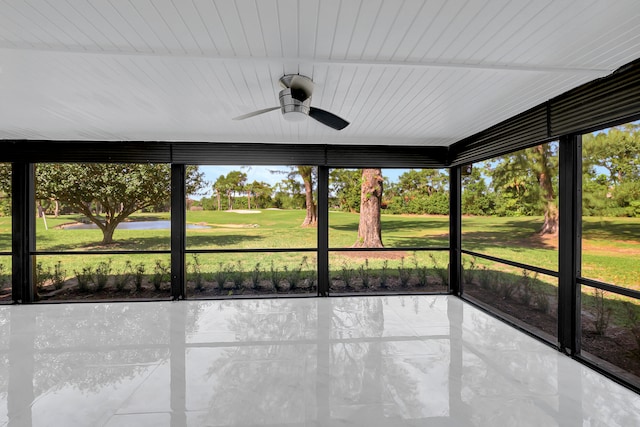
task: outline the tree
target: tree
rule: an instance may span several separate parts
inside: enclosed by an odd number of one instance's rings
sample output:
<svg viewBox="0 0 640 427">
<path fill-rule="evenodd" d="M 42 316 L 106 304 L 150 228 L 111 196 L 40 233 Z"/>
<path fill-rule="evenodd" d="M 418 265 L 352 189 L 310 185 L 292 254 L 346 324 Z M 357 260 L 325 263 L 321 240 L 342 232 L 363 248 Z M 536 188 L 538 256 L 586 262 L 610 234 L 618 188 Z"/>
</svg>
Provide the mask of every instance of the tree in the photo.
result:
<svg viewBox="0 0 640 427">
<path fill-rule="evenodd" d="M 277 186 L 276 195 L 280 205 L 287 205 L 291 204 L 296 205 L 296 197 L 299 192 L 300 185 L 296 182 L 298 176 L 303 179 L 302 188 L 304 188 L 304 197 L 306 213 L 305 218 L 300 227 L 317 226 L 317 207 L 315 202 L 313 193 L 315 176 L 317 172 L 315 166 L 291 166 L 289 171 L 275 170 L 271 173 L 286 174 L 287 178 L 283 179 Z M 286 194 L 291 197 L 290 203 L 283 203 L 282 197 Z"/>
<path fill-rule="evenodd" d="M 247 175 L 240 171 L 230 171 L 226 176 L 220 175 L 213 185 L 213 189 L 216 194 L 218 201 L 218 210 L 221 210 L 220 199 L 221 194 L 227 194 L 228 205 L 226 209 L 233 210 L 233 196 L 237 193 L 244 191 L 244 187 L 247 179 Z"/>
<path fill-rule="evenodd" d="M 253 183 L 246 183 L 244 187 L 245 190 L 247 195 L 247 209 L 251 210 L 251 198 L 254 193 L 254 183 L 256 183 L 255 179 Z"/>
<path fill-rule="evenodd" d="M 370 248 L 383 247 L 381 233 L 381 215 L 380 211 L 383 192 L 383 181 L 382 173 L 380 168 L 362 169 L 361 193 L 360 202 L 360 215 L 358 231 L 358 238 L 352 247 L 365 247 Z"/>
<path fill-rule="evenodd" d="M 220 175 L 214 183 L 212 187 L 215 195 L 216 195 L 217 205 L 217 210 L 220 211 L 221 209 L 221 195 L 226 194 L 227 190 L 227 186 L 226 179 L 224 175 Z"/>
<path fill-rule="evenodd" d="M 392 191 L 396 196 L 391 199 L 389 208 L 392 213 L 433 214 L 447 214 L 449 211 L 449 205 L 447 188 L 448 176 L 440 170 L 434 169 L 422 169 L 416 170 L 412 169 L 399 176 L 399 180 L 397 184 L 393 185 Z M 388 190 L 389 186 L 384 189 Z"/>
<path fill-rule="evenodd" d="M 360 205 L 360 198 L 362 169 L 333 169 L 330 173 L 330 190 L 333 197 L 340 210 L 354 213 L 359 211 Z"/>
<path fill-rule="evenodd" d="M 532 148 L 534 155 L 534 164 L 532 169 L 536 175 L 541 191 L 541 195 L 544 205 L 544 222 L 539 232 L 542 235 L 548 234 L 553 235 L 557 234 L 558 228 L 559 215 L 553 183 L 554 174 L 557 174 L 556 169 L 552 164 L 554 154 L 552 151 L 552 144 L 542 144 Z"/>
<path fill-rule="evenodd" d="M 40 163 L 36 170 L 36 198 L 56 200 L 83 214 L 103 232 L 102 244 L 113 244 L 113 235 L 117 226 L 134 212 L 160 204 L 170 198 L 171 186 L 170 180 L 171 169 L 169 164 L 82 164 Z M 203 176 L 196 167 L 187 167 L 187 194 L 194 194 L 204 185 Z M 100 206 L 104 216 L 98 215 L 92 208 L 92 204 Z"/>
<path fill-rule="evenodd" d="M 497 209 L 501 214 L 535 215 L 544 214 L 544 222 L 538 234 L 556 234 L 558 230 L 558 212 L 555 188 L 557 177 L 557 144 L 549 143 L 522 150 L 500 157 L 494 161 L 490 173 L 494 189 L 499 197 Z"/>
<path fill-rule="evenodd" d="M 398 186 L 403 192 L 410 193 L 426 194 L 430 196 L 439 191 L 443 191 L 448 177 L 437 169 L 422 169 L 416 170 L 412 169 L 399 176 Z"/>
<path fill-rule="evenodd" d="M 640 124 L 625 124 L 627 125 L 611 128 L 606 131 L 583 136 L 583 152 L 584 162 L 590 169 L 598 166 L 607 170 L 609 174 L 609 184 L 614 186 L 625 181 L 640 180 L 640 140 Z"/>
<path fill-rule="evenodd" d="M 304 183 L 306 215 L 301 227 L 312 226 L 317 226 L 317 208 L 313 196 L 313 180 L 314 166 L 297 166 L 297 170 Z"/>
<path fill-rule="evenodd" d="M 640 216 L 640 150 L 640 124 L 632 123 L 591 134 L 584 135 L 582 147 L 583 151 L 583 214 L 615 216 Z"/>
<path fill-rule="evenodd" d="M 275 203 L 277 207 L 287 209 L 299 209 L 305 207 L 305 198 L 303 194 L 303 187 L 297 179 L 289 174 L 287 177 L 275 184 L 274 191 Z"/>
<path fill-rule="evenodd" d="M 463 189 L 462 196 L 462 215 L 493 215 L 495 202 L 493 193 L 489 193 L 489 189 L 484 178 L 485 169 L 483 163 L 474 164 L 470 174 L 462 176 L 462 185 Z"/>
<path fill-rule="evenodd" d="M 232 196 L 238 193 L 243 193 L 247 178 L 247 174 L 240 171 L 231 171 L 226 175 L 227 189 L 229 200 L 229 209 L 233 209 L 232 200 Z"/>
<path fill-rule="evenodd" d="M 254 181 L 250 185 L 251 191 L 254 197 L 254 201 L 257 209 L 260 209 L 260 207 L 267 207 L 270 202 L 271 204 L 271 197 L 273 190 L 271 186 L 267 183 L 262 181 Z"/>
</svg>

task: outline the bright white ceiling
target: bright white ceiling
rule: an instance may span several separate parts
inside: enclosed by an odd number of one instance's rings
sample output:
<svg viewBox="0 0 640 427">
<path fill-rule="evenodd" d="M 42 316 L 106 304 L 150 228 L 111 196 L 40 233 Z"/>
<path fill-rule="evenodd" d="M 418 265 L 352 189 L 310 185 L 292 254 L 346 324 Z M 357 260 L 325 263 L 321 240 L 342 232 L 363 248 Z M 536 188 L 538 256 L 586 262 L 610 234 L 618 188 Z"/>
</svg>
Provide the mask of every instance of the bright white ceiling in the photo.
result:
<svg viewBox="0 0 640 427">
<path fill-rule="evenodd" d="M 7 0 L 0 2 L 0 139 L 143 140 L 340 143 L 365 144 L 449 145 L 586 82 L 607 75 L 620 66 L 640 57 L 640 0 L 485 0 L 249 0 Z M 278 111 L 242 121 L 231 121 L 232 117 L 278 104 L 279 77 L 287 72 L 312 76 L 316 86 L 311 105 L 334 112 L 352 123 L 344 131 L 331 130 L 310 119 L 300 124 L 286 122 Z"/>
</svg>

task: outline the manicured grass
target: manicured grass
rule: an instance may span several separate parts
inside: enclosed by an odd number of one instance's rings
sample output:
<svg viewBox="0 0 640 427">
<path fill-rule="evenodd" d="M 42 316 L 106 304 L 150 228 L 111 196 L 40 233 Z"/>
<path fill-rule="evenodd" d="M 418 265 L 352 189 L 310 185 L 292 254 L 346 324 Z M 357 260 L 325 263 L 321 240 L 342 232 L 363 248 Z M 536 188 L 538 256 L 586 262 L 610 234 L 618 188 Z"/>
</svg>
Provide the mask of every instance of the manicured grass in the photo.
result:
<svg viewBox="0 0 640 427">
<path fill-rule="evenodd" d="M 554 271 L 558 270 L 557 238 L 542 238 L 536 234 L 543 223 L 543 217 L 463 217 L 462 224 L 462 245 L 464 249 L 513 261 L 548 269 Z"/>
<path fill-rule="evenodd" d="M 583 222 L 582 276 L 640 290 L 640 218 L 602 218 L 584 217 Z M 463 222 L 463 248 L 469 250 L 557 271 L 558 254 L 557 238 L 541 238 L 536 234 L 543 221 L 543 217 L 464 217 Z"/>
<path fill-rule="evenodd" d="M 300 227 L 306 213 L 301 210 L 263 210 L 255 214 L 244 214 L 233 212 L 197 211 L 187 212 L 187 223 L 207 225 L 209 229 L 187 229 L 187 249 L 270 248 L 314 248 L 317 242 L 316 229 Z M 583 276 L 640 289 L 640 219 L 626 218 L 584 218 Z M 542 223 L 542 217 L 463 217 L 463 248 L 474 251 L 557 271 L 557 239 L 540 238 L 536 233 Z M 57 228 L 62 224 L 75 222 L 81 219 L 77 214 L 57 218 L 47 217 L 48 231 L 41 218 L 36 220 L 36 245 L 38 250 L 46 251 L 101 250 L 170 250 L 170 230 L 115 230 L 115 245 L 101 246 L 102 233 L 98 230 L 72 230 Z M 387 215 L 382 214 L 383 242 L 387 248 L 448 246 L 448 217 L 437 216 Z M 330 248 L 350 247 L 356 240 L 359 215 L 332 211 L 329 220 Z M 383 261 L 372 257 L 368 258 L 348 256 L 334 251 L 331 256 L 331 271 L 337 271 L 347 264 L 357 267 L 367 259 L 372 268 L 380 269 Z M 106 256 L 93 257 L 66 255 L 59 257 L 39 257 L 39 262 L 53 265 L 56 259 L 62 259 L 69 274 L 87 262 L 97 263 Z M 0 217 L 0 251 L 11 251 L 11 217 Z M 170 220 L 170 213 L 151 214 L 142 213 L 131 216 L 132 220 Z M 133 262 L 150 256 L 113 255 L 114 266 L 123 265 L 127 259 Z M 243 255 L 245 265 L 263 264 L 260 253 Z M 395 256 L 397 262 L 411 263 L 412 250 Z M 427 253 L 418 252 L 419 263 L 432 264 Z M 222 262 L 232 262 L 234 256 L 217 255 Z M 4 271 L 8 271 L 10 257 L 1 257 L 0 262 L 7 265 Z M 437 263 L 446 263 L 446 256 L 437 253 Z M 494 265 L 479 260 L 478 265 Z"/>
<path fill-rule="evenodd" d="M 187 223 L 205 225 L 211 227 L 204 229 L 187 229 L 187 249 L 265 248 L 313 248 L 317 245 L 316 229 L 312 227 L 300 227 L 305 217 L 305 212 L 301 210 L 261 210 L 260 213 L 243 213 L 220 211 L 201 211 L 187 212 Z"/>
<path fill-rule="evenodd" d="M 449 247 L 449 219 L 445 216 L 397 215 L 381 214 L 382 228 L 382 240 L 386 248 L 419 247 Z M 351 247 L 357 239 L 359 214 L 340 212 L 330 212 L 329 219 L 329 247 Z"/>
</svg>

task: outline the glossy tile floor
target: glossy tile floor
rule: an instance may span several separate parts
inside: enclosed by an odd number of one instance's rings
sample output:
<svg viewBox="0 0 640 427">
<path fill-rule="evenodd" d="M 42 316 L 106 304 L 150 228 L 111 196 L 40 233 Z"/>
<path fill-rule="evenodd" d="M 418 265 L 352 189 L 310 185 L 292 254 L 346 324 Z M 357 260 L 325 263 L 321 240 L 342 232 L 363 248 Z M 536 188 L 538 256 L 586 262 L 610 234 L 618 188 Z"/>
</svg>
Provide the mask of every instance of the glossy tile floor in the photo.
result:
<svg viewBox="0 0 640 427">
<path fill-rule="evenodd" d="M 472 426 L 640 426 L 640 396 L 451 296 L 376 297 L 51 305 L 0 307 L 0 426 Z"/>
</svg>

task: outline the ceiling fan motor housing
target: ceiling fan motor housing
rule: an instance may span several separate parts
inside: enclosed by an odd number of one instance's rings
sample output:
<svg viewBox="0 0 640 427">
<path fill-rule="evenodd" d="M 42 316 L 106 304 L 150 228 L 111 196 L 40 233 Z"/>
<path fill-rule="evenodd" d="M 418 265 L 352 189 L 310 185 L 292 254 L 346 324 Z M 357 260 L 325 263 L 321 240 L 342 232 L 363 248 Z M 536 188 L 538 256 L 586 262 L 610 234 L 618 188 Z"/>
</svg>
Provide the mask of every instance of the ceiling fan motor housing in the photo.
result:
<svg viewBox="0 0 640 427">
<path fill-rule="evenodd" d="M 311 96 L 303 100 L 296 99 L 294 96 L 295 90 L 293 93 L 291 88 L 285 88 L 280 92 L 279 96 L 282 114 L 286 120 L 293 121 L 301 121 L 306 119 L 309 115 L 311 100 Z"/>
</svg>

